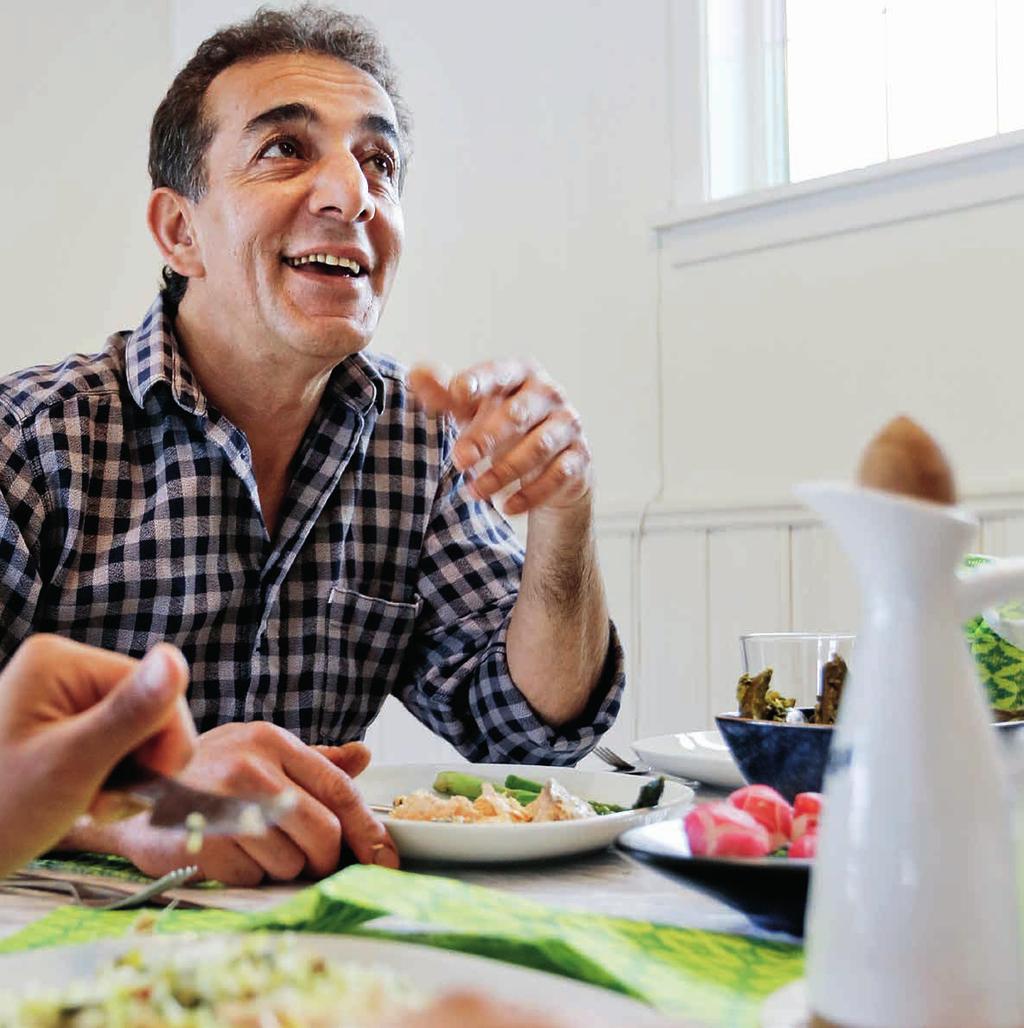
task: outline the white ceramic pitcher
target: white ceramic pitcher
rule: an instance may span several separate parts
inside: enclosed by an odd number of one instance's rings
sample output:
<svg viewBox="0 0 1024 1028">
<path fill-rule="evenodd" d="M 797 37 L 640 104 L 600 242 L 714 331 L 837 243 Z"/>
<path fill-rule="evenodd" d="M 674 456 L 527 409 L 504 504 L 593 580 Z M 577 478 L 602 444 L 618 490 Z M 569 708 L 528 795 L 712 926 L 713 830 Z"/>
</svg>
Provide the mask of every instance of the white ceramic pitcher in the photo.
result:
<svg viewBox="0 0 1024 1028">
<path fill-rule="evenodd" d="M 842 484 L 816 483 L 799 486 L 796 493 L 837 533 L 858 574 L 862 611 L 856 650 L 831 748 L 819 849 L 812 878 L 807 925 L 807 978 L 811 1011 L 826 1022 L 851 1028 L 914 1028 L 920 1026 L 999 1028 L 1024 1025 L 1012 809 L 995 733 L 961 625 L 996 601 L 1024 595 L 1024 560 L 1008 561 L 961 576 L 956 571 L 978 528 L 975 518 L 962 509 Z"/>
</svg>

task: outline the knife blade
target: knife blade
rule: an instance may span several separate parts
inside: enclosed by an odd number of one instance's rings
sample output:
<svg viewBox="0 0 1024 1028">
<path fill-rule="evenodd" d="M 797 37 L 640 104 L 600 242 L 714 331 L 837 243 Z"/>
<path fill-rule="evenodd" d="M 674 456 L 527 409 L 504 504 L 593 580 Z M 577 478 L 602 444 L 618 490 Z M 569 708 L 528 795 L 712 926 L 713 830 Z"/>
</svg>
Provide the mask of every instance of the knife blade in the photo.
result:
<svg viewBox="0 0 1024 1028">
<path fill-rule="evenodd" d="M 99 801 L 92 809 L 92 818 L 101 820 L 120 819 L 144 811 L 149 811 L 149 823 L 156 828 L 182 828 L 194 835 L 260 835 L 279 822 L 296 804 L 298 795 L 292 790 L 285 790 L 273 796 L 227 796 L 194 788 L 174 778 L 157 773 L 140 765 L 130 756 L 118 763 L 104 782 Z"/>
</svg>

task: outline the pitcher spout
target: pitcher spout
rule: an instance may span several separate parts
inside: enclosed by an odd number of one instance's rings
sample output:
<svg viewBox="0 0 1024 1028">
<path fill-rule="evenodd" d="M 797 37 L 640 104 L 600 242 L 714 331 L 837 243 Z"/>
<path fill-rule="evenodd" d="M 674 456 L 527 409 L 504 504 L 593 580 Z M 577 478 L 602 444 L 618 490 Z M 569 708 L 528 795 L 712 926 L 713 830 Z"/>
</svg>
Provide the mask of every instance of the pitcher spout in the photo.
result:
<svg viewBox="0 0 1024 1028">
<path fill-rule="evenodd" d="M 970 547 L 978 528 L 977 518 L 963 508 L 926 501 L 841 482 L 810 482 L 794 486 L 794 492 L 806 505 L 817 512 L 834 532 L 860 574 L 888 577 L 887 572 L 899 567 L 901 579 L 910 574 L 919 577 L 949 576 Z"/>
</svg>

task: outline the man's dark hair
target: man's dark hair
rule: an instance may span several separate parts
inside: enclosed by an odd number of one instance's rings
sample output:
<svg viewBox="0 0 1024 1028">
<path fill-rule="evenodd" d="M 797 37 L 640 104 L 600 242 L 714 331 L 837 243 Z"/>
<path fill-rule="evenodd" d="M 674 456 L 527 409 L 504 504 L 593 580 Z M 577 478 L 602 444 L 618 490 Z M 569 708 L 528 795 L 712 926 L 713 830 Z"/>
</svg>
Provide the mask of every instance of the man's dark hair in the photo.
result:
<svg viewBox="0 0 1024 1028">
<path fill-rule="evenodd" d="M 290 12 L 261 8 L 245 21 L 221 29 L 201 43 L 191 60 L 178 73 L 154 115 L 150 132 L 149 172 L 153 189 L 166 186 L 192 200 L 198 200 L 206 190 L 206 155 L 216 128 L 204 106 L 207 89 L 218 74 L 236 63 L 282 54 L 319 54 L 338 58 L 369 74 L 389 96 L 395 108 L 402 147 L 399 188 L 403 185 L 411 128 L 410 115 L 397 89 L 396 75 L 387 52 L 371 25 L 363 19 L 308 2 Z M 187 287 L 188 279 L 165 265 L 162 272 L 164 301 L 173 314 Z"/>
</svg>

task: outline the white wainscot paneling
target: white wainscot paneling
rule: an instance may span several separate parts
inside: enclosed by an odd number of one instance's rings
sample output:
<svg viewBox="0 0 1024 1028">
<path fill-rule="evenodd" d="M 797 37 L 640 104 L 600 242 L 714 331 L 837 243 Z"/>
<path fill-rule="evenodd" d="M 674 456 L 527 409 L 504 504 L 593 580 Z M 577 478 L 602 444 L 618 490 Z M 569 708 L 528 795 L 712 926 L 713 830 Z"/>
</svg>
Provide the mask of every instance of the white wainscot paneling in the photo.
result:
<svg viewBox="0 0 1024 1028">
<path fill-rule="evenodd" d="M 791 627 L 793 631 L 822 632 L 832 631 L 856 633 L 859 617 L 859 590 L 851 565 L 838 544 L 834 533 L 819 525 L 798 525 L 790 529 L 792 569 L 791 577 L 792 595 L 792 616 Z"/>
<path fill-rule="evenodd" d="M 735 688 L 742 668 L 739 640 L 741 633 L 784 631 L 790 629 L 790 571 L 788 526 L 710 530 L 708 547 L 709 675 L 708 691 L 712 714 L 736 708 Z"/>
<path fill-rule="evenodd" d="M 634 684 L 637 708 L 637 732 L 639 737 L 698 729 L 709 725 L 712 713 L 709 706 L 708 683 L 707 533 L 701 529 L 645 534 L 640 543 L 640 609 L 638 621 L 638 673 Z"/>
<path fill-rule="evenodd" d="M 1015 516 L 983 518 L 981 528 L 980 551 L 994 556 L 1024 556 L 1024 514 Z"/>
</svg>

